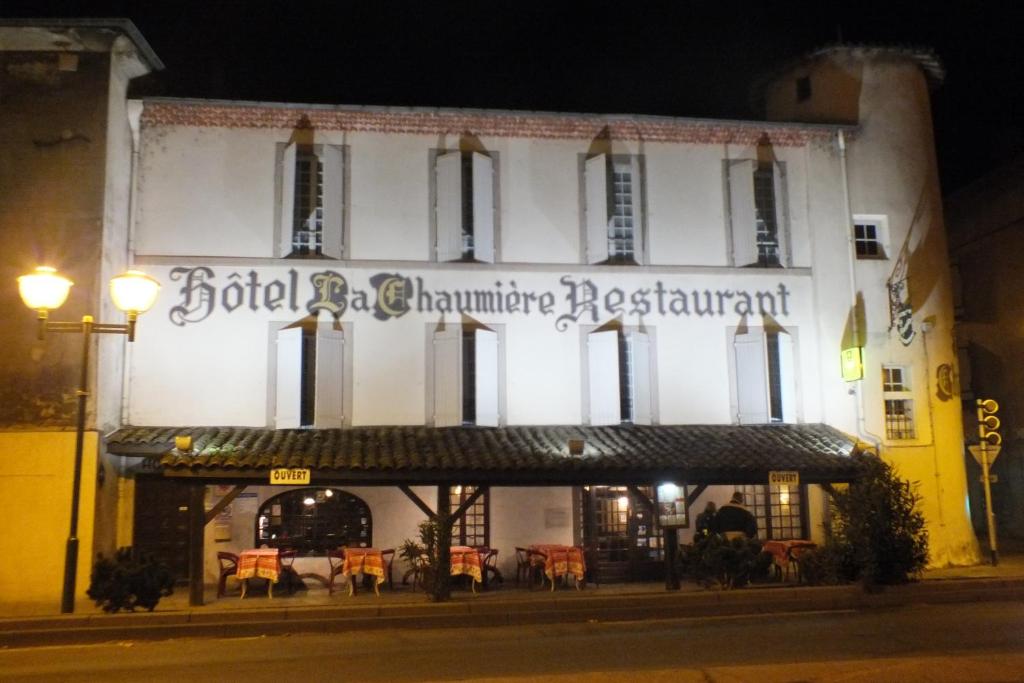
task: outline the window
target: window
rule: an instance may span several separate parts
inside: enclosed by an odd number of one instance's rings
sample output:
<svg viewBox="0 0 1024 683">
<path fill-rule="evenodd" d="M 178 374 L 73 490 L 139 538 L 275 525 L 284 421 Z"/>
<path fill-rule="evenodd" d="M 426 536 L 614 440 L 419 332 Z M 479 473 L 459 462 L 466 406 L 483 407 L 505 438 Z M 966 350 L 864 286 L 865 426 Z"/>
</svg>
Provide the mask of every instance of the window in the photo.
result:
<svg viewBox="0 0 1024 683">
<path fill-rule="evenodd" d="M 756 424 L 774 422 L 796 423 L 796 393 L 794 348 L 792 335 L 785 331 L 775 331 L 762 328 L 744 328 L 743 332 L 737 331 L 733 339 L 733 367 L 735 380 L 734 411 L 739 424 Z"/>
<path fill-rule="evenodd" d="M 781 540 L 807 538 L 807 534 L 804 522 L 802 500 L 803 496 L 803 487 L 799 485 L 777 485 L 758 484 L 737 486 L 735 490 L 744 494 L 744 502 L 757 521 L 758 537 L 763 540 Z"/>
<path fill-rule="evenodd" d="M 279 256 L 297 258 L 327 257 L 340 259 L 343 253 L 344 191 L 345 150 L 342 146 L 289 143 L 280 147 L 279 156 L 280 199 L 278 215 L 280 233 Z"/>
<path fill-rule="evenodd" d="M 472 547 L 489 546 L 489 516 L 488 493 L 484 492 L 467 510 L 464 515 L 455 520 L 452 533 L 452 544 Z M 455 486 L 448 489 L 450 509 L 454 512 L 477 490 L 475 486 Z"/>
<path fill-rule="evenodd" d="M 434 249 L 437 261 L 464 261 L 495 262 L 495 214 L 494 207 L 495 187 L 494 161 L 490 156 L 476 152 L 456 152 L 438 153 L 434 161 L 435 176 L 434 201 L 436 231 Z"/>
<path fill-rule="evenodd" d="M 884 366 L 882 370 L 886 436 L 890 440 L 915 439 L 915 430 L 913 412 L 913 401 L 910 397 L 909 373 L 906 368 L 897 366 Z"/>
<path fill-rule="evenodd" d="M 796 82 L 796 96 L 797 102 L 803 102 L 811 98 L 811 80 L 809 76 L 805 76 L 797 79 Z"/>
<path fill-rule="evenodd" d="M 587 384 L 585 412 L 591 425 L 607 425 L 627 423 L 638 424 L 653 424 L 652 399 L 651 337 L 648 333 L 634 329 L 599 329 L 586 333 L 586 347 L 585 351 Z"/>
<path fill-rule="evenodd" d="M 784 189 L 785 173 L 784 164 L 777 162 L 760 162 L 750 159 L 725 161 L 727 172 L 728 213 L 731 227 L 733 265 L 769 267 L 787 265 Z"/>
<path fill-rule="evenodd" d="M 504 399 L 502 389 L 504 383 L 503 342 L 503 326 L 488 327 L 475 322 L 474 324 L 448 324 L 433 331 L 431 337 L 432 388 L 428 388 L 428 420 L 436 427 L 464 425 L 498 426 L 504 411 Z"/>
<path fill-rule="evenodd" d="M 636 156 L 613 156 L 605 154 L 599 154 L 584 160 L 584 175 L 586 239 L 586 259 L 587 263 L 632 264 L 643 264 L 643 228 L 641 159 Z"/>
<path fill-rule="evenodd" d="M 858 259 L 886 259 L 888 251 L 888 238 L 887 219 L 883 216 L 876 216 L 854 215 L 853 221 L 855 253 Z"/>
<path fill-rule="evenodd" d="M 274 334 L 275 351 L 273 372 L 273 404 L 274 426 L 278 429 L 307 427 L 326 428 L 341 428 L 344 421 L 344 384 L 346 360 L 345 331 L 336 323 L 317 323 L 312 319 L 307 319 L 277 330 Z"/>
<path fill-rule="evenodd" d="M 291 490 L 268 499 L 260 507 L 256 517 L 255 546 L 297 550 L 303 555 L 322 555 L 341 546 L 360 547 L 372 547 L 372 519 L 369 507 L 363 500 L 340 489 L 311 487 Z"/>
</svg>

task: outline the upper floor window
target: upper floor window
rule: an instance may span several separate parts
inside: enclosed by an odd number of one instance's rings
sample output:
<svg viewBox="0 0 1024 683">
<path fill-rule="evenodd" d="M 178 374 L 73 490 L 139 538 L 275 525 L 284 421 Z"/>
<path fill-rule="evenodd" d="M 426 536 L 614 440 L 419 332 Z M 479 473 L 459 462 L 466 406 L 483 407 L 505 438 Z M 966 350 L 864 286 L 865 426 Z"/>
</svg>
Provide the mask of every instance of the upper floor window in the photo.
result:
<svg viewBox="0 0 1024 683">
<path fill-rule="evenodd" d="M 888 224 L 885 216 L 871 215 L 855 215 L 853 219 L 854 239 L 855 252 L 858 259 L 886 259 L 888 252 Z"/>
<path fill-rule="evenodd" d="M 586 346 L 585 351 L 587 374 L 586 413 L 590 425 L 635 424 L 653 424 L 652 397 L 651 338 L 648 333 L 635 329 L 600 329 L 586 333 Z"/>
<path fill-rule="evenodd" d="M 328 428 L 341 428 L 344 422 L 345 376 L 345 332 L 338 324 L 307 320 L 276 331 L 272 398 L 275 429 L 307 427 Z"/>
<path fill-rule="evenodd" d="M 279 256 L 296 258 L 309 257 L 341 258 L 343 253 L 344 193 L 345 154 L 343 147 L 332 145 L 310 145 L 294 143 L 281 146 L 279 155 L 280 201 L 278 213 L 280 233 Z"/>
<path fill-rule="evenodd" d="M 434 249 L 437 261 L 472 261 L 495 262 L 495 213 L 494 209 L 495 185 L 494 161 L 490 156 L 476 152 L 455 151 L 437 154 L 434 165 L 435 171 L 434 203 L 436 231 Z"/>
<path fill-rule="evenodd" d="M 643 264 L 643 215 L 641 162 L 639 156 L 627 156 L 599 154 L 584 160 L 584 171 L 586 239 L 586 259 L 587 263 L 632 264 Z"/>
<path fill-rule="evenodd" d="M 465 425 L 498 426 L 503 412 L 503 390 L 504 379 L 501 336 L 503 326 L 486 327 L 480 324 L 447 324 L 432 332 L 432 390 L 429 397 L 432 404 L 432 424 L 437 427 Z"/>
<path fill-rule="evenodd" d="M 886 437 L 891 440 L 915 439 L 915 428 L 909 370 L 903 366 L 887 366 L 882 367 L 883 395 L 886 433 Z"/>
<path fill-rule="evenodd" d="M 735 412 L 739 424 L 754 424 L 776 422 L 796 423 L 796 381 L 793 339 L 790 333 L 759 328 L 747 328 L 743 331 L 736 333 L 733 339 L 733 356 Z"/>
<path fill-rule="evenodd" d="M 785 215 L 785 167 L 780 162 L 746 159 L 726 161 L 729 220 L 731 228 L 733 266 L 787 266 L 787 255 Z"/>
</svg>

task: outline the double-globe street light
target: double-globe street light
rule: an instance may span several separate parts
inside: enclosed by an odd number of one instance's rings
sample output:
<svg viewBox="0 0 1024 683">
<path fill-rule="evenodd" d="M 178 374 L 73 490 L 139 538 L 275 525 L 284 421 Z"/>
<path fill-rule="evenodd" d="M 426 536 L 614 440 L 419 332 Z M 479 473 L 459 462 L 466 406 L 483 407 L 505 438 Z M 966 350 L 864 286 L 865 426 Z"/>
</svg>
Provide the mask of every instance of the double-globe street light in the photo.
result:
<svg viewBox="0 0 1024 683">
<path fill-rule="evenodd" d="M 70 529 L 66 545 L 63 588 L 61 608 L 62 613 L 72 613 L 74 608 L 78 545 L 77 531 L 86 407 L 88 395 L 88 367 L 92 334 L 127 334 L 129 342 L 134 341 L 135 328 L 138 315 L 146 311 L 153 305 L 160 288 L 159 281 L 141 272 L 130 270 L 110 280 L 110 294 L 115 306 L 127 314 L 127 324 L 95 323 L 92 316 L 85 314 L 80 322 L 49 321 L 49 312 L 58 308 L 65 302 L 73 282 L 49 267 L 39 267 L 32 273 L 18 278 L 19 292 L 24 304 L 37 312 L 38 338 L 43 340 L 46 332 L 81 333 L 83 337 L 79 385 L 77 391 L 77 421 Z"/>
</svg>

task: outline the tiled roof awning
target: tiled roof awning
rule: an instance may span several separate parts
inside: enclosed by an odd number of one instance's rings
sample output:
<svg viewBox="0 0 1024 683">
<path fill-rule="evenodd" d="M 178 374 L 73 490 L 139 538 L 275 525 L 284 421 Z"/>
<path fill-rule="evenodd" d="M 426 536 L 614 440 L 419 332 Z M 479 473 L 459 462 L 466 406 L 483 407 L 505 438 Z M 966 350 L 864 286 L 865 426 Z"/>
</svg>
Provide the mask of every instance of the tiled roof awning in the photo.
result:
<svg viewBox="0 0 1024 683">
<path fill-rule="evenodd" d="M 453 482 L 468 484 L 528 485 L 649 483 L 668 480 L 697 484 L 753 483 L 766 481 L 769 470 L 797 470 L 803 482 L 842 482 L 857 478 L 860 468 L 849 456 L 859 449 L 856 440 L 833 428 L 822 424 L 774 425 L 584 426 L 513 426 L 500 428 L 403 426 L 281 430 L 237 427 L 123 427 L 106 438 L 110 454 L 158 457 L 166 476 L 190 476 L 226 481 L 265 478 L 270 468 L 311 468 L 316 483 L 421 484 Z M 180 452 L 174 448 L 174 436 L 191 435 L 192 452 Z M 570 455 L 569 440 L 583 440 L 583 454 Z"/>
</svg>

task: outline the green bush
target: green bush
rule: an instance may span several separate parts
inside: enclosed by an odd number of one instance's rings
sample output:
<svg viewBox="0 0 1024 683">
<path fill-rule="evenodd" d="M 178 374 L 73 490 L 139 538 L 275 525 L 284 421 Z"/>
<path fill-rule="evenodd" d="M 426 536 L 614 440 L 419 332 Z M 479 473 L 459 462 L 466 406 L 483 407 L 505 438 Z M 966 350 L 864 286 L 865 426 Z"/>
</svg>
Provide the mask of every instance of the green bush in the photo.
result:
<svg viewBox="0 0 1024 683">
<path fill-rule="evenodd" d="M 811 584 L 832 584 L 862 581 L 866 589 L 879 585 L 903 583 L 916 578 L 927 562 L 928 539 L 923 516 L 917 509 L 919 498 L 909 483 L 899 478 L 891 466 L 872 454 L 856 456 L 863 466 L 865 475 L 845 489 L 834 492 L 831 520 L 826 542 L 822 547 L 802 553 L 799 560 L 801 580 Z"/>
<path fill-rule="evenodd" d="M 753 581 L 760 581 L 767 578 L 770 568 L 772 559 L 770 555 L 762 552 L 762 543 L 756 539 L 736 539 L 729 541 L 718 535 L 712 535 L 699 538 L 692 544 L 680 547 L 681 574 L 706 587 L 720 587 L 726 589 L 742 587 Z"/>
<path fill-rule="evenodd" d="M 99 555 L 93 569 L 87 595 L 106 612 L 133 611 L 138 607 L 153 611 L 161 598 L 172 594 L 174 581 L 169 568 L 148 555 L 135 559 L 131 547 L 122 547 L 116 551 L 115 556 L 109 559 Z"/>
<path fill-rule="evenodd" d="M 419 543 L 407 538 L 400 547 L 399 556 L 411 564 L 422 563 L 420 567 L 423 583 L 432 601 L 441 602 L 450 599 L 451 591 L 451 578 L 450 574 L 451 562 L 450 549 L 454 519 L 449 515 L 440 514 L 436 519 L 423 521 L 419 525 Z"/>
</svg>

